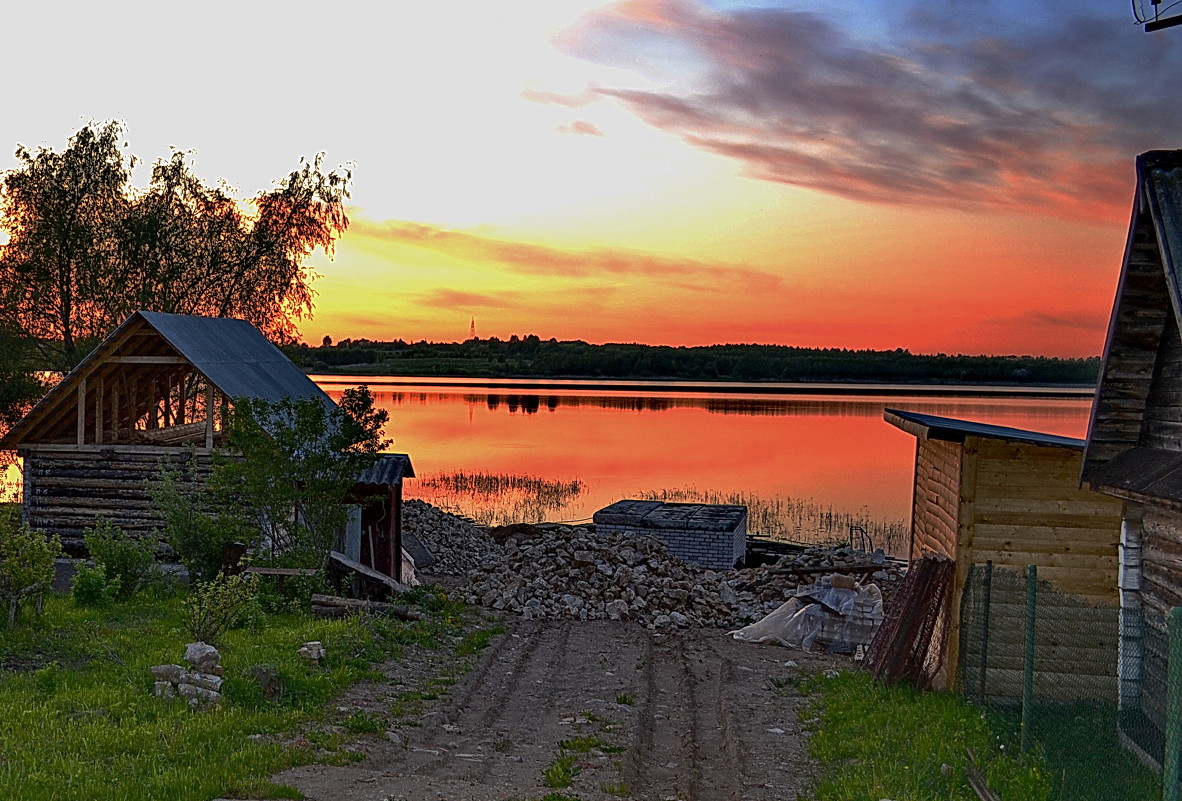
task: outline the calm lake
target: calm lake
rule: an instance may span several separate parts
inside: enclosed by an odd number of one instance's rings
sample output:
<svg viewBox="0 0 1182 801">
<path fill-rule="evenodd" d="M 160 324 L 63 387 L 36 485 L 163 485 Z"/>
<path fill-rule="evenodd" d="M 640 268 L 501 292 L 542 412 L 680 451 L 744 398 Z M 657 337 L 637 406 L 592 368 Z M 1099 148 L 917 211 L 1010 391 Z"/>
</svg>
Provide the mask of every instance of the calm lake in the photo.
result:
<svg viewBox="0 0 1182 801">
<path fill-rule="evenodd" d="M 486 522 L 580 521 L 617 499 L 642 496 L 750 503 L 753 507 L 750 533 L 804 541 L 848 535 L 848 526 L 874 524 L 880 543 L 907 526 L 916 439 L 883 421 L 883 409 L 888 407 L 1077 437 L 1085 437 L 1092 396 L 1078 391 L 1045 396 L 1017 396 L 986 390 L 983 395 L 943 394 L 929 387 L 833 387 L 769 385 L 707 385 L 615 382 L 541 382 L 498 380 L 476 387 L 454 379 L 312 376 L 335 399 L 345 387 L 368 383 L 380 407 L 391 413 L 387 434 L 395 439 L 391 450 L 410 454 L 417 477 L 405 483 L 406 496 L 423 498 Z"/>
</svg>

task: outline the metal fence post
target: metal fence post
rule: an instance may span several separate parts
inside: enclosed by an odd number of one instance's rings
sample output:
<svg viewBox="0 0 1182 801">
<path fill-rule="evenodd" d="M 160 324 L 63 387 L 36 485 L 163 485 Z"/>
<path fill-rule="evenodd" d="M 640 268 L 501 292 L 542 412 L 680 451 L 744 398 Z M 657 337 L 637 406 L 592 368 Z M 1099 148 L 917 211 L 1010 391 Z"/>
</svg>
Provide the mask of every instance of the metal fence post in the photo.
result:
<svg viewBox="0 0 1182 801">
<path fill-rule="evenodd" d="M 1177 801 L 1179 797 L 1179 782 L 1180 748 L 1182 748 L 1182 608 L 1174 607 L 1170 609 L 1168 623 L 1168 649 L 1165 738 L 1163 758 L 1163 801 Z"/>
<path fill-rule="evenodd" d="M 1035 655 L 1035 632 L 1037 593 L 1037 566 L 1030 564 L 1027 568 L 1027 592 L 1024 669 L 1020 732 L 1021 751 L 1025 752 L 1029 750 L 1030 742 L 1029 734 L 1031 709 L 1033 702 L 1034 667 Z"/>
<path fill-rule="evenodd" d="M 989 633 L 991 610 L 991 597 L 993 566 L 992 560 L 987 560 L 983 584 L 983 594 L 982 615 L 983 619 L 980 675 L 978 695 L 979 703 L 984 706 L 987 689 L 987 679 L 989 644 Z"/>
</svg>

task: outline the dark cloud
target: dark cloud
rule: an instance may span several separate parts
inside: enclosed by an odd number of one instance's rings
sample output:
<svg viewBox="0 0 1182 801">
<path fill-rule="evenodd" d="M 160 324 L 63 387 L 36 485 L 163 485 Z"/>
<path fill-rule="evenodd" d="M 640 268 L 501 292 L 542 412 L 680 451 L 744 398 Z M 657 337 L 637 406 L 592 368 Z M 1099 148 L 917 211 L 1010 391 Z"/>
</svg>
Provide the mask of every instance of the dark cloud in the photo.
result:
<svg viewBox="0 0 1182 801">
<path fill-rule="evenodd" d="M 610 276 L 624 278 L 681 280 L 698 292 L 715 292 L 719 286 L 741 285 L 747 291 L 769 292 L 780 288 L 782 280 L 777 276 L 747 267 L 714 264 L 617 248 L 597 248 L 586 250 L 569 250 L 530 243 L 505 240 L 423 224 L 397 221 L 377 223 L 358 218 L 351 223 L 349 235 L 359 235 L 428 249 L 464 259 L 474 264 L 493 263 L 518 273 L 571 278 L 599 278 Z"/>
<path fill-rule="evenodd" d="M 577 55 L 619 65 L 622 42 L 643 50 L 636 63 L 647 64 L 660 52 L 683 64 L 686 78 L 660 90 L 601 86 L 591 91 L 618 100 L 649 124 L 679 136 L 696 147 L 737 161 L 751 177 L 823 191 L 857 200 L 962 207 L 1039 208 L 1065 216 L 1113 219 L 1126 215 L 1132 181 L 1132 156 L 1145 149 L 1182 145 L 1182 104 L 1171 101 L 1166 83 L 1182 71 L 1182 52 L 1166 39 L 1149 41 L 1114 9 L 1109 17 L 1087 16 L 1088 2 L 1067 5 L 1051 0 L 1052 12 L 1025 16 L 994 3 L 961 4 L 956 14 L 906 13 L 903 3 L 891 37 L 870 43 L 815 13 L 785 9 L 711 10 L 691 0 L 633 0 L 590 15 L 560 39 L 560 46 Z"/>
</svg>

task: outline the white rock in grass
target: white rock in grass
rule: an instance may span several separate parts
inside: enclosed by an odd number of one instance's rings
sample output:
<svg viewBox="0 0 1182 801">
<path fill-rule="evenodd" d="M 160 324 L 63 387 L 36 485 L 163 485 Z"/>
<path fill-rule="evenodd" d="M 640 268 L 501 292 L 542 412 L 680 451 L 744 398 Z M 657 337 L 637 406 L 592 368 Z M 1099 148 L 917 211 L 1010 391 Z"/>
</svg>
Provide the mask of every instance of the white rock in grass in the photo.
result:
<svg viewBox="0 0 1182 801">
<path fill-rule="evenodd" d="M 184 658 L 196 671 L 204 673 L 213 673 L 220 663 L 220 654 L 214 646 L 201 642 L 196 642 L 187 644 Z"/>
</svg>

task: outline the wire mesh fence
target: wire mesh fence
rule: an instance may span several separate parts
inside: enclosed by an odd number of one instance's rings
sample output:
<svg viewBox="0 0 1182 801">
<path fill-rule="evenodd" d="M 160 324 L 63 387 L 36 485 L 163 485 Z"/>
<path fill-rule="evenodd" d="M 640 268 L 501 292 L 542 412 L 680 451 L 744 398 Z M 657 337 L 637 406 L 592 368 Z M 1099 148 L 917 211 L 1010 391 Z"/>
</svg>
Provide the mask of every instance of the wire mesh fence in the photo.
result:
<svg viewBox="0 0 1182 801">
<path fill-rule="evenodd" d="M 1055 798 L 1067 801 L 1156 800 L 1164 797 L 1160 774 L 1150 770 L 1129 746 L 1128 726 L 1135 725 L 1140 736 L 1150 743 L 1153 714 L 1143 712 L 1134 723 L 1128 704 L 1123 702 L 1121 677 L 1129 670 L 1122 662 L 1129 648 L 1122 648 L 1122 619 L 1117 605 L 1092 605 L 1037 578 L 1034 569 L 1025 574 L 991 565 L 971 566 L 961 600 L 956 679 L 958 690 L 981 707 L 1004 746 L 1038 754 L 1048 768 Z M 1140 709 L 1152 707 L 1151 699 L 1165 699 L 1164 672 L 1162 685 L 1141 682 Z M 1159 653 L 1161 644 L 1154 639 L 1145 649 Z"/>
</svg>

